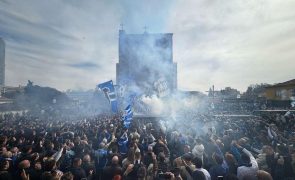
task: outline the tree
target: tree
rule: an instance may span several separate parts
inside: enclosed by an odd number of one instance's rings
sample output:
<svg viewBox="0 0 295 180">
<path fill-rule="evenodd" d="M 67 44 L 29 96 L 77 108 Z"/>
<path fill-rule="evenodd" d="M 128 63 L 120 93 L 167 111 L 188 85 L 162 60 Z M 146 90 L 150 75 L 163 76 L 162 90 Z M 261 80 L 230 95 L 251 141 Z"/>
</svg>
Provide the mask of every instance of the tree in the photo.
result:
<svg viewBox="0 0 295 180">
<path fill-rule="evenodd" d="M 253 84 L 248 87 L 246 92 L 245 93 L 246 96 L 248 97 L 255 98 L 262 97 L 263 93 L 264 94 L 266 86 L 267 87 L 271 85 L 266 83 L 262 83 L 260 84 Z"/>
</svg>

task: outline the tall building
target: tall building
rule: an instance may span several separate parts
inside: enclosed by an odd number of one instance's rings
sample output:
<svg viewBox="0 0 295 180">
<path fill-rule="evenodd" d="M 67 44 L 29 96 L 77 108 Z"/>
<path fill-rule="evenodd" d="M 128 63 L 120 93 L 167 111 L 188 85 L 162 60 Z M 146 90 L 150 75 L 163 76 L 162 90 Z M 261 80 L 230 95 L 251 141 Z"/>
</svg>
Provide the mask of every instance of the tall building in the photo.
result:
<svg viewBox="0 0 295 180">
<path fill-rule="evenodd" d="M 138 92 L 139 91 L 146 94 L 156 94 L 160 95 L 163 93 L 172 92 L 177 89 L 177 64 L 173 62 L 173 33 L 165 33 L 151 34 L 146 32 L 142 34 L 126 34 L 124 30 L 119 30 L 119 63 L 116 64 L 116 75 L 117 85 L 126 85 L 133 88 Z"/>
<path fill-rule="evenodd" d="M 0 40 L 0 86 L 4 86 L 5 84 L 5 44 L 3 39 L 1 37 Z"/>
</svg>

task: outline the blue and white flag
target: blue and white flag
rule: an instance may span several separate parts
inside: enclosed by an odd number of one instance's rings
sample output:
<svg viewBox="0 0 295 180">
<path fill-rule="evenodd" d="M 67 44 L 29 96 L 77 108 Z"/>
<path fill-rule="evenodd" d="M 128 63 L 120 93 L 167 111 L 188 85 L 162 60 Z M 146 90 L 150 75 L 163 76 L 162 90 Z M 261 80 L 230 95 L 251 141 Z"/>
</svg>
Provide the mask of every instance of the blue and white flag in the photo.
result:
<svg viewBox="0 0 295 180">
<path fill-rule="evenodd" d="M 112 112 L 117 113 L 118 111 L 118 103 L 117 101 L 115 89 L 113 85 L 113 81 L 111 80 L 100 84 L 98 84 L 98 88 L 102 90 L 105 94 L 105 95 L 109 101 L 111 105 Z"/>
<path fill-rule="evenodd" d="M 133 111 L 131 105 L 129 105 L 125 108 L 124 113 L 122 119 L 125 127 L 128 128 L 129 128 L 130 125 L 133 117 Z"/>
</svg>

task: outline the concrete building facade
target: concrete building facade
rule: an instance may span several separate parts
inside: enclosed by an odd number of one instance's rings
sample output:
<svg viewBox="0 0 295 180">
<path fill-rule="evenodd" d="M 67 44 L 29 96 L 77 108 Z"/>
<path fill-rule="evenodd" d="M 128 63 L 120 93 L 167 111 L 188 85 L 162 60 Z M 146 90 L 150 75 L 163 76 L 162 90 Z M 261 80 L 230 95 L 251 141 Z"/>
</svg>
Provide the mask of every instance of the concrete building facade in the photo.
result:
<svg viewBox="0 0 295 180">
<path fill-rule="evenodd" d="M 5 43 L 3 39 L 1 37 L 0 40 L 0 86 L 4 86 L 5 84 Z"/>
<path fill-rule="evenodd" d="M 126 85 L 135 89 L 137 92 L 140 91 L 145 94 L 151 94 L 155 93 L 159 94 L 167 92 L 174 92 L 177 88 L 177 64 L 173 62 L 173 33 L 165 33 L 151 34 L 146 32 L 142 34 L 126 34 L 124 30 L 119 30 L 119 61 L 116 65 L 116 75 L 117 85 Z"/>
</svg>

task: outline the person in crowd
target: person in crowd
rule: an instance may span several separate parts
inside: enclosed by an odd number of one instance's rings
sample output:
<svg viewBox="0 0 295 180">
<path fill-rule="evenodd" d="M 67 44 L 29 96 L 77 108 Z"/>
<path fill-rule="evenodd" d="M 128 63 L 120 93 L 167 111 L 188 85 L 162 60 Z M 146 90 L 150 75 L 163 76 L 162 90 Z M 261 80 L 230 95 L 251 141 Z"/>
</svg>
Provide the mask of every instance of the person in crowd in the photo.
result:
<svg viewBox="0 0 295 180">
<path fill-rule="evenodd" d="M 211 178 L 210 174 L 207 170 L 203 168 L 203 162 L 201 158 L 197 157 L 196 156 L 193 160 L 194 165 L 195 163 L 196 170 L 194 171 L 199 171 L 203 172 L 204 175 L 206 180 L 211 180 Z"/>
<path fill-rule="evenodd" d="M 124 160 L 123 158 L 122 165 L 123 169 L 126 169 L 127 168 L 129 164 L 133 164 L 135 160 L 135 151 L 133 149 L 129 149 L 127 155 L 127 156 Z"/>
<path fill-rule="evenodd" d="M 64 173 L 61 178 L 61 180 L 74 180 L 74 177 L 72 173 L 70 172 L 66 172 L 68 173 Z"/>
<path fill-rule="evenodd" d="M 71 170 L 72 175 L 73 173 L 74 179 L 75 180 L 80 180 L 84 178 L 84 179 L 87 178 L 85 170 L 81 167 L 82 164 L 82 160 L 79 158 L 75 158 L 73 162 L 73 166 Z M 89 174 L 92 175 L 92 172 Z"/>
<path fill-rule="evenodd" d="M 12 175 L 8 170 L 9 170 L 10 166 L 9 160 L 6 160 L 4 159 L 0 161 L 0 180 L 7 180 L 5 179 L 10 180 L 12 180 L 13 176 Z"/>
<path fill-rule="evenodd" d="M 201 139 L 197 138 L 196 140 L 196 144 L 193 149 L 192 152 L 194 156 L 200 158 L 203 162 L 203 156 L 205 149 L 203 144 L 202 143 Z"/>
<path fill-rule="evenodd" d="M 160 152 L 158 156 L 157 160 L 158 158 L 158 164 L 157 162 L 158 166 L 158 173 L 165 173 L 170 171 L 170 169 L 169 162 L 166 160 L 165 155 L 162 151 L 161 154 Z"/>
<path fill-rule="evenodd" d="M 279 114 L 270 114 L 263 116 L 238 117 L 230 116 L 213 116 L 217 112 L 228 113 L 251 112 L 243 102 L 237 107 L 232 102 L 224 105 L 215 104 L 214 113 L 211 109 L 205 113 L 188 110 L 177 112 L 182 117 L 181 121 L 173 121 L 169 119 L 166 124 L 150 118 L 133 121 L 129 128 L 125 127 L 119 115 L 103 114 L 91 117 L 71 116 L 71 114 L 47 115 L 29 112 L 17 115 L 7 114 L 0 117 L 0 179 L 34 180 L 41 179 L 82 179 L 97 180 L 110 179 L 133 180 L 137 179 L 148 180 L 156 180 L 166 178 L 171 180 L 206 179 L 213 179 L 238 180 L 251 179 L 284 180 L 295 179 L 295 116 L 291 114 L 285 117 Z"/>
<path fill-rule="evenodd" d="M 193 178 L 193 180 L 206 180 L 206 177 L 202 171 L 195 170 L 197 171 L 194 171 L 192 176 Z"/>
<path fill-rule="evenodd" d="M 97 175 L 98 176 L 100 180 L 102 175 L 103 169 L 107 164 L 108 162 L 108 153 L 107 148 L 108 146 L 103 142 L 102 141 L 99 145 L 99 149 L 95 151 L 94 152 L 96 160 L 96 165 L 95 163 Z"/>
<path fill-rule="evenodd" d="M 242 163 L 242 165 L 238 167 L 237 172 L 237 176 L 239 180 L 243 180 L 245 176 L 250 177 L 256 177 L 256 174 L 258 170 L 258 164 L 256 160 L 252 154 L 246 149 L 242 147 L 238 144 L 236 143 L 237 148 L 241 150 L 242 152 L 241 157 L 243 165 Z"/>
<path fill-rule="evenodd" d="M 95 166 L 94 162 L 91 161 L 91 158 L 89 154 L 85 154 L 87 155 L 84 155 L 82 165 L 82 167 L 86 173 L 86 176 L 90 178 L 87 179 L 91 180 L 94 179 L 95 175 L 96 175 L 95 170 Z"/>
<path fill-rule="evenodd" d="M 257 173 L 257 179 L 260 180 L 273 180 L 272 176 L 267 172 L 262 170 L 258 170 Z"/>
<path fill-rule="evenodd" d="M 196 169 L 195 165 L 192 162 L 193 157 L 192 153 L 187 153 L 182 156 L 183 166 L 180 166 L 180 173 L 183 178 L 189 180 L 193 179 L 193 173 Z"/>
<path fill-rule="evenodd" d="M 125 129 L 125 130 L 122 136 L 120 137 L 118 142 L 119 152 L 123 157 L 127 155 L 126 154 L 128 153 L 128 143 L 129 141 L 128 136 L 127 132 L 128 134 L 128 129 Z"/>
<path fill-rule="evenodd" d="M 225 159 L 227 163 L 228 167 L 228 173 L 235 174 L 237 174 L 238 163 L 237 162 L 233 155 L 227 152 L 225 155 Z"/>
<path fill-rule="evenodd" d="M 224 177 L 227 173 L 227 169 L 222 166 L 224 159 L 223 161 L 223 157 L 215 153 L 212 156 L 213 161 L 214 159 L 215 165 L 212 166 L 209 170 L 210 175 L 212 180 L 218 180 L 218 177 Z"/>
<path fill-rule="evenodd" d="M 123 175 L 123 171 L 121 166 L 119 164 L 119 160 L 118 156 L 113 156 L 111 163 L 111 165 L 107 166 L 103 169 L 103 173 L 102 177 L 104 177 L 101 179 L 112 179 L 116 176 L 121 176 Z"/>
</svg>

